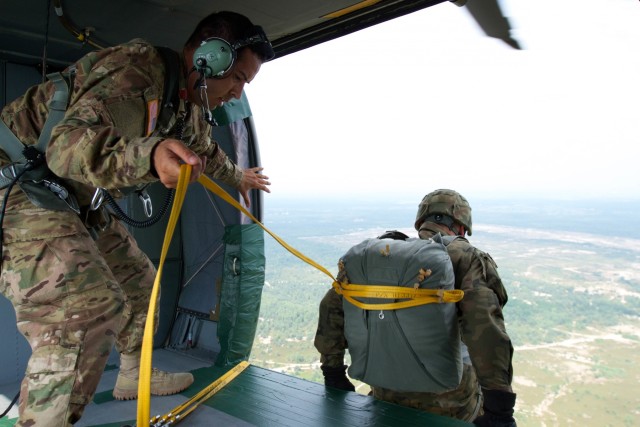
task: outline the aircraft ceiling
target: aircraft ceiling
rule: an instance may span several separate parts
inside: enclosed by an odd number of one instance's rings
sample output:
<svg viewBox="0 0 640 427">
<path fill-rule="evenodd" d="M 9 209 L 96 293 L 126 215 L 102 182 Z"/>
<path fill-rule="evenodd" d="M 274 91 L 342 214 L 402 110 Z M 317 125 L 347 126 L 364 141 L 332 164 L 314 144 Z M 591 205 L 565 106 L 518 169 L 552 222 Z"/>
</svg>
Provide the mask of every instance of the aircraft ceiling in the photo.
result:
<svg viewBox="0 0 640 427">
<path fill-rule="evenodd" d="M 2 0 L 0 7 L 0 59 L 16 63 L 38 66 L 45 62 L 51 66 L 59 68 L 73 62 L 90 50 L 117 44 L 138 37 L 144 38 L 156 45 L 167 46 L 179 50 L 201 18 L 216 10 L 232 10 L 246 15 L 255 23 L 263 27 L 273 44 L 277 58 L 390 19 L 447 1 L 443 0 L 210 0 L 113 0 L 106 1 L 86 0 Z M 467 6 L 487 34 L 504 40 L 513 46 L 518 46 L 509 36 L 509 24 L 501 14 L 497 0 L 469 0 Z M 451 4 L 442 7 L 456 7 Z"/>
</svg>

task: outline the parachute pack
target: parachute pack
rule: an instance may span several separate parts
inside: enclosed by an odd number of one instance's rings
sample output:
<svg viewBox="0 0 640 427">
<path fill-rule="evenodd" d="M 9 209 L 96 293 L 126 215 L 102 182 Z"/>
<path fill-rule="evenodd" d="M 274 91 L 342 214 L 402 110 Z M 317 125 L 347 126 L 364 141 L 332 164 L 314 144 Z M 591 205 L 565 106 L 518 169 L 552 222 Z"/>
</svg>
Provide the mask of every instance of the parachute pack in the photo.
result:
<svg viewBox="0 0 640 427">
<path fill-rule="evenodd" d="M 462 362 L 461 341 L 454 301 L 461 299 L 444 299 L 406 308 L 388 309 L 390 303 L 402 302 L 403 298 L 381 298 L 374 293 L 364 294 L 371 296 L 357 297 L 358 292 L 354 291 L 351 298 L 342 298 L 345 318 L 345 335 L 351 357 L 349 376 L 371 385 L 404 392 L 425 392 L 440 393 L 454 389 L 459 385 L 462 377 Z M 453 267 L 446 249 L 446 243 L 439 234 L 432 239 L 426 240 L 411 238 L 405 240 L 383 239 L 376 238 L 368 239 L 353 247 L 341 258 L 339 277 L 346 277 L 350 289 L 370 289 L 396 287 L 398 293 L 396 297 L 401 297 L 403 288 L 431 290 L 437 293 L 454 292 L 454 276 Z"/>
</svg>

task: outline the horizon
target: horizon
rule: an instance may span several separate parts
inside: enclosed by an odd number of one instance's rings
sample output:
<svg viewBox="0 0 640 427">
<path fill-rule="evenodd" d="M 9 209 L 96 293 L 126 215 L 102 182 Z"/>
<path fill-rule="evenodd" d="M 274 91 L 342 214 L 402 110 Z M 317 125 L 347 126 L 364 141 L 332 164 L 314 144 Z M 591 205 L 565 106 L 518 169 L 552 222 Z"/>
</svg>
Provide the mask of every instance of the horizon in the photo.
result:
<svg viewBox="0 0 640 427">
<path fill-rule="evenodd" d="M 475 198 L 469 200 L 472 210 L 474 230 L 482 232 L 495 225 L 515 228 L 511 231 L 516 235 L 536 230 L 540 236 L 549 232 L 562 233 L 578 233 L 605 236 L 612 241 L 623 239 L 640 239 L 640 216 L 636 215 L 640 207 L 640 200 L 616 201 L 612 204 L 612 199 L 569 200 L 529 199 L 489 199 Z M 318 233 L 321 228 L 326 233 L 335 235 L 375 228 L 413 230 L 413 223 L 421 197 L 413 201 L 400 201 L 383 198 L 376 200 L 356 200 L 341 198 L 313 198 L 305 199 L 286 197 L 264 202 L 263 223 L 278 235 L 293 237 Z M 475 232 L 472 239 L 478 236 Z"/>
<path fill-rule="evenodd" d="M 273 191 L 263 195 L 263 203 L 269 203 L 270 199 L 278 203 L 289 202 L 293 203 L 315 201 L 322 203 L 329 201 L 349 201 L 361 203 L 372 203 L 392 201 L 399 204 L 418 204 L 425 195 L 439 188 L 434 187 L 423 192 L 411 194 L 405 193 L 385 193 L 373 194 L 369 193 L 357 195 L 344 193 L 330 194 L 314 194 L 291 192 L 286 192 L 282 194 Z M 573 202 L 586 203 L 590 202 L 601 203 L 616 202 L 636 204 L 640 202 L 640 193 L 623 195 L 613 194 L 581 194 L 572 196 L 561 194 L 550 194 L 546 196 L 542 194 L 502 193 L 497 194 L 483 193 L 473 193 L 473 200 L 480 201 L 503 202 L 529 202 L 533 201 L 556 202 Z"/>
</svg>

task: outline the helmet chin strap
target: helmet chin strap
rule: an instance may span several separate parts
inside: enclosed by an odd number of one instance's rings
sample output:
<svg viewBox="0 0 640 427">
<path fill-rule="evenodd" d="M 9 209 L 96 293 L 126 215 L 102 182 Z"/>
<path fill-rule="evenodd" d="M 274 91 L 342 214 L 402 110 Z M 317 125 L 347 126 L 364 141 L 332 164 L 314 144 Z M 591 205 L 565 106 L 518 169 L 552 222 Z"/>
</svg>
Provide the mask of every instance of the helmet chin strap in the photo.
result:
<svg viewBox="0 0 640 427">
<path fill-rule="evenodd" d="M 464 237 L 465 231 L 464 227 L 461 235 L 459 228 L 453 219 L 447 215 L 439 214 L 429 214 L 425 219 L 425 221 L 434 222 L 432 223 L 440 224 L 445 226 L 454 233 L 454 235 L 460 236 Z"/>
</svg>

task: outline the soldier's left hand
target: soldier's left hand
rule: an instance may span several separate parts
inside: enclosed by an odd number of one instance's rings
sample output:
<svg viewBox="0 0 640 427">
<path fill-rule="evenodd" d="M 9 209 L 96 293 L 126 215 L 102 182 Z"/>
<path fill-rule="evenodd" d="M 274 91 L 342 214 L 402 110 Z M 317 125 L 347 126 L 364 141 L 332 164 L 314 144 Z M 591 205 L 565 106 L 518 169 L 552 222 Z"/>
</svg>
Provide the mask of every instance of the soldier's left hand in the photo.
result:
<svg viewBox="0 0 640 427">
<path fill-rule="evenodd" d="M 272 184 L 268 181 L 269 177 L 260 172 L 264 169 L 261 167 L 253 167 L 255 168 L 244 169 L 242 179 L 238 189 L 247 207 L 251 207 L 249 195 L 249 190 L 254 189 L 258 189 L 270 193 L 270 189 L 266 186 Z"/>
</svg>

